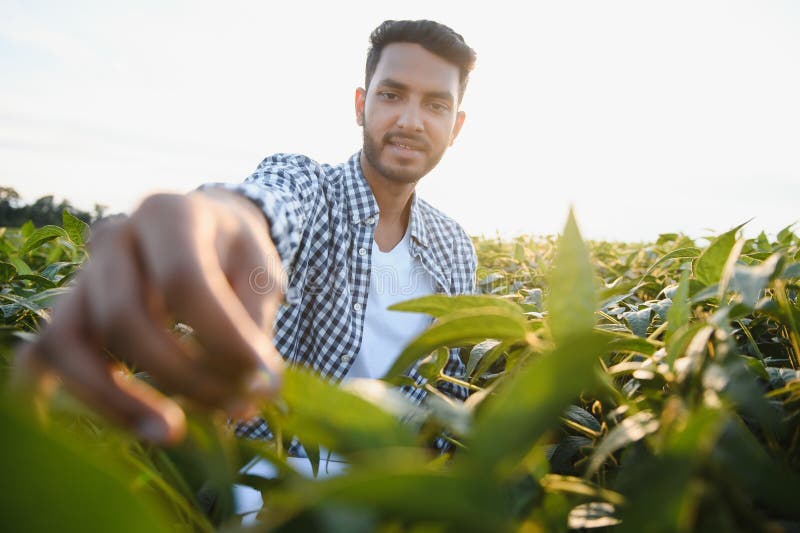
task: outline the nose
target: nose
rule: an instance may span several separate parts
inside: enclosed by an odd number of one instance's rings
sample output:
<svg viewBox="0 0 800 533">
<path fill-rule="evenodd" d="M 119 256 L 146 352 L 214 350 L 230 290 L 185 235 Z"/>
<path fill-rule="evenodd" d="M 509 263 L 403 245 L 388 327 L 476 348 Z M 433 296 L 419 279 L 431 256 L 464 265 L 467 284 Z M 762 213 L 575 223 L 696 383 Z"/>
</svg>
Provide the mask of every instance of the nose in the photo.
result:
<svg viewBox="0 0 800 533">
<path fill-rule="evenodd" d="M 397 120 L 397 126 L 402 129 L 407 130 L 412 130 L 419 132 L 423 131 L 424 127 L 418 107 L 413 101 L 409 101 L 403 108 L 400 113 Z"/>
</svg>

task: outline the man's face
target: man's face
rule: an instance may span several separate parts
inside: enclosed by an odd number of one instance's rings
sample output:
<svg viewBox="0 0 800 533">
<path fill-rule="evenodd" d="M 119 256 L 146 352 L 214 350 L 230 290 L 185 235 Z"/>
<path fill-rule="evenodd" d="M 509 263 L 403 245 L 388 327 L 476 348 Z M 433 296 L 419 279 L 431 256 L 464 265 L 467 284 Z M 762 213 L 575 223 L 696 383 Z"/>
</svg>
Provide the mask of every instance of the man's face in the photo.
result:
<svg viewBox="0 0 800 533">
<path fill-rule="evenodd" d="M 458 111 L 459 68 L 428 51 L 418 44 L 406 43 L 392 43 L 384 48 L 368 89 L 358 89 L 356 93 L 356 114 L 358 123 L 363 126 L 364 145 L 363 149 L 367 165 L 388 180 L 414 184 L 434 167 L 459 133 L 465 113 Z"/>
</svg>

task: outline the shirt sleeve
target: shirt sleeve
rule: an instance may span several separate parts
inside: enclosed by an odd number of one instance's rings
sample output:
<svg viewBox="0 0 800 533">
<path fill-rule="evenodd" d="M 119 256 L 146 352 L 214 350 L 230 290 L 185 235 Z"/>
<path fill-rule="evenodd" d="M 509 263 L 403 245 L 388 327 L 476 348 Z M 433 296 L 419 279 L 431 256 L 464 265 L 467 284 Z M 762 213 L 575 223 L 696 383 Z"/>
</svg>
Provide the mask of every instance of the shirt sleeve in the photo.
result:
<svg viewBox="0 0 800 533">
<path fill-rule="evenodd" d="M 269 223 L 270 235 L 280 257 L 284 271 L 291 272 L 304 231 L 313 218 L 325 175 L 320 165 L 305 156 L 286 154 L 275 154 L 264 159 L 253 173 L 240 184 L 220 183 L 204 184 L 201 189 L 216 187 L 223 188 L 243 195 L 260 208 Z"/>
<path fill-rule="evenodd" d="M 465 278 L 465 294 L 473 294 L 477 293 L 477 281 L 476 277 L 477 267 L 477 254 L 473 243 L 470 237 L 462 230 L 462 238 L 460 242 L 461 255 L 464 259 L 463 264 L 463 274 Z"/>
</svg>

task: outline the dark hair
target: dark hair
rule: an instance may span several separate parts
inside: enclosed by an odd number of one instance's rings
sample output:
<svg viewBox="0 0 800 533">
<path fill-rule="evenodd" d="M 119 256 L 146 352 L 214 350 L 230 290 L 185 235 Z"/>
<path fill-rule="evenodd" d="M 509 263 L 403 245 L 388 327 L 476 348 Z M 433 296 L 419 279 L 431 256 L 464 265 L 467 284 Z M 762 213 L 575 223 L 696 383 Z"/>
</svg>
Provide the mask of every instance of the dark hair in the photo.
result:
<svg viewBox="0 0 800 533">
<path fill-rule="evenodd" d="M 462 36 L 447 26 L 433 21 L 426 20 L 408 21 L 400 21 L 386 20 L 370 34 L 370 43 L 366 63 L 365 87 L 368 88 L 381 56 L 384 47 L 393 43 L 415 43 L 459 68 L 459 91 L 458 100 L 461 101 L 467 84 L 469 72 L 473 69 L 476 58 L 476 52 L 466 44 Z"/>
</svg>

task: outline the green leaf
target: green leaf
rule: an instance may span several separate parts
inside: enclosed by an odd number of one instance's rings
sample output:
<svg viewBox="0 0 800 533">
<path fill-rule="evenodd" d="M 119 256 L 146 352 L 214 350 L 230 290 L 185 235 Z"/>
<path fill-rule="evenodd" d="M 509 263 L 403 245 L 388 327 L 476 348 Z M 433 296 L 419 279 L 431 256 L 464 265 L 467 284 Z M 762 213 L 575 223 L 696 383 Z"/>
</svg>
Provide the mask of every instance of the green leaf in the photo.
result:
<svg viewBox="0 0 800 533">
<path fill-rule="evenodd" d="M 559 492 L 595 498 L 602 498 L 618 504 L 624 503 L 624 499 L 620 494 L 607 490 L 596 484 L 584 479 L 572 476 L 559 475 L 555 474 L 548 474 L 541 479 L 541 485 L 549 492 Z"/>
<path fill-rule="evenodd" d="M 23 255 L 37 248 L 43 244 L 55 238 L 68 238 L 66 231 L 62 228 L 57 226 L 49 225 L 41 228 L 35 231 L 28 237 L 20 251 L 20 255 Z"/>
<path fill-rule="evenodd" d="M 514 259 L 520 262 L 524 262 L 526 258 L 525 250 L 522 244 L 518 243 L 517 242 L 514 248 Z"/>
<path fill-rule="evenodd" d="M 27 264 L 23 259 L 16 255 L 11 255 L 7 258 L 9 263 L 11 263 L 19 274 L 28 275 L 33 274 L 33 271 Z"/>
<path fill-rule="evenodd" d="M 760 354 L 761 360 L 754 357 L 742 356 L 745 364 L 748 370 L 758 377 L 766 381 L 770 381 L 770 375 L 762 360 L 763 358 L 763 354 Z"/>
<path fill-rule="evenodd" d="M 699 255 L 694 264 L 694 275 L 700 282 L 707 286 L 718 282 L 722 275 L 725 264 L 736 241 L 736 233 L 745 225 L 742 224 L 715 238 L 705 250 Z"/>
<path fill-rule="evenodd" d="M 46 308 L 52 307 L 54 299 L 60 295 L 69 291 L 69 289 L 61 288 L 53 288 L 41 291 L 26 298 L 12 294 L 0 292 L 0 301 L 6 301 L 10 302 L 14 305 L 24 308 L 36 314 L 41 316 L 42 310 Z"/>
<path fill-rule="evenodd" d="M 548 458 L 554 472 L 567 472 L 573 470 L 574 457 L 580 452 L 582 448 L 590 448 L 593 442 L 592 439 L 583 436 L 569 435 L 560 440 L 551 450 Z"/>
<path fill-rule="evenodd" d="M 0 513 L 4 531 L 49 531 L 72 532 L 101 531 L 130 532 L 165 532 L 173 530 L 165 512 L 129 469 L 124 468 L 108 456 L 98 443 L 80 440 L 63 434 L 51 425 L 46 432 L 35 425 L 29 413 L 17 413 L 0 397 L 0 425 L 3 429 L 3 436 L 0 440 L 0 452 L 4 490 L 0 499 Z"/>
<path fill-rule="evenodd" d="M 735 291 L 740 293 L 742 298 L 742 303 L 752 309 L 756 304 L 762 292 L 766 287 L 769 282 L 780 268 L 782 261 L 782 257 L 778 254 L 773 254 L 759 265 L 751 266 L 735 265 L 730 288 Z"/>
<path fill-rule="evenodd" d="M 289 413 L 280 425 L 287 433 L 297 435 L 301 440 L 314 444 L 318 443 L 338 453 L 347 454 L 358 450 L 382 447 L 413 445 L 414 440 L 408 428 L 402 425 L 397 418 L 369 400 L 300 369 L 289 368 L 284 376 L 283 398 L 289 408 Z"/>
<path fill-rule="evenodd" d="M 347 380 L 339 386 L 347 392 L 364 400 L 399 419 L 406 420 L 421 416 L 421 408 L 413 402 L 399 390 L 380 380 L 361 378 Z"/>
<path fill-rule="evenodd" d="M 535 311 L 540 312 L 542 309 L 543 296 L 543 292 L 541 288 L 534 288 L 527 291 L 527 294 L 521 303 L 525 305 L 533 306 Z"/>
<path fill-rule="evenodd" d="M 498 309 L 509 313 L 522 315 L 524 309 L 513 301 L 495 296 L 487 295 L 467 295 L 449 296 L 441 294 L 434 294 L 403 302 L 390 306 L 388 310 L 422 313 L 428 314 L 438 318 L 454 312 L 465 310 L 492 309 Z"/>
<path fill-rule="evenodd" d="M 83 221 L 71 214 L 65 209 L 62 213 L 62 224 L 70 240 L 75 244 L 79 246 L 84 245 L 89 236 L 89 226 Z"/>
<path fill-rule="evenodd" d="M 404 450 L 387 450 L 368 462 L 369 468 L 354 467 L 345 475 L 322 480 L 300 480 L 289 489 L 271 494 L 273 507 L 278 506 L 281 512 L 263 514 L 265 529 L 272 530 L 272 521 L 296 514 L 303 509 L 317 509 L 321 506 L 333 504 L 338 508 L 368 509 L 380 515 L 407 523 L 441 522 L 458 531 L 510 531 L 510 520 L 504 492 L 489 480 L 479 480 L 468 474 L 434 471 L 425 465 L 424 458 Z M 311 530 L 289 523 L 285 530 L 292 531 Z"/>
<path fill-rule="evenodd" d="M 772 458 L 748 429 L 735 419 L 729 419 L 719 441 L 712 451 L 711 456 L 712 462 L 731 480 L 745 490 L 746 494 L 761 506 L 777 514 L 800 519 L 800 510 L 796 503 L 796 496 L 800 491 L 800 479 L 795 470 L 787 464 Z"/>
<path fill-rule="evenodd" d="M 566 533 L 572 504 L 565 494 L 558 492 L 550 492 L 546 491 L 541 501 L 533 510 L 527 519 L 527 523 L 533 525 L 532 531 L 554 533 Z"/>
<path fill-rule="evenodd" d="M 590 458 L 586 471 L 587 478 L 593 476 L 611 454 L 624 447 L 640 440 L 646 436 L 658 430 L 660 426 L 659 422 L 650 411 L 641 411 L 623 420 L 604 437 L 595 448 L 594 452 Z"/>
<path fill-rule="evenodd" d="M 37 288 L 46 289 L 51 289 L 56 288 L 56 284 L 50 280 L 42 276 L 32 274 L 22 275 L 17 276 L 17 280 L 24 280 L 31 281 Z"/>
<path fill-rule="evenodd" d="M 596 329 L 596 334 L 606 342 L 608 350 L 614 352 L 623 352 L 638 353 L 648 355 L 653 355 L 660 345 L 641 337 L 625 332 Z"/>
<path fill-rule="evenodd" d="M 54 282 L 58 281 L 56 278 L 60 272 L 66 268 L 72 268 L 79 267 L 82 263 L 74 262 L 56 262 L 48 265 L 41 271 L 41 275 L 46 278 Z"/>
<path fill-rule="evenodd" d="M 782 244 L 790 244 L 795 237 L 795 236 L 791 229 L 796 223 L 794 223 L 779 231 L 776 237 L 778 242 Z"/>
<path fill-rule="evenodd" d="M 756 241 L 757 247 L 761 250 L 768 250 L 771 248 L 769 240 L 765 232 L 762 230 L 757 237 L 755 241 Z"/>
<path fill-rule="evenodd" d="M 676 358 L 674 366 L 676 371 L 676 378 L 678 383 L 683 383 L 689 378 L 699 374 L 707 360 L 708 346 L 708 342 L 715 330 L 715 326 L 700 323 L 699 328 L 685 347 L 684 358 L 686 359 L 679 361 Z M 671 360 L 671 354 L 668 354 L 668 359 Z"/>
<path fill-rule="evenodd" d="M 676 359 L 683 356 L 694 338 L 700 331 L 706 327 L 704 323 L 687 323 L 678 328 L 669 339 L 667 343 L 667 362 L 672 365 Z"/>
<path fill-rule="evenodd" d="M 592 269 L 587 248 L 581 237 L 573 212 L 571 210 L 562 235 L 559 240 L 557 253 L 549 277 L 551 293 L 547 303 L 549 311 L 548 321 L 553 338 L 557 343 L 564 342 L 572 336 L 581 336 L 589 334 L 594 327 L 597 302 Z"/>
<path fill-rule="evenodd" d="M 479 280 L 477 285 L 484 286 L 491 285 L 498 281 L 502 281 L 506 278 L 502 273 L 494 272 Z"/>
<path fill-rule="evenodd" d="M 462 436 L 468 433 L 472 423 L 472 409 L 468 407 L 462 402 L 453 401 L 446 396 L 434 394 L 428 394 L 424 400 L 424 404 L 428 420 L 433 420 L 437 422 L 448 432 L 458 437 Z M 408 424 L 408 418 L 403 418 L 404 422 Z"/>
<path fill-rule="evenodd" d="M 17 269 L 13 264 L 5 262 L 0 262 L 0 281 L 6 283 L 12 280 L 17 274 Z"/>
<path fill-rule="evenodd" d="M 569 405 L 563 415 L 563 417 L 573 423 L 586 429 L 590 432 L 599 434 L 601 430 L 601 425 L 593 415 L 584 409 L 574 405 Z"/>
<path fill-rule="evenodd" d="M 478 364 L 486 354 L 488 352 L 502 343 L 495 339 L 488 339 L 475 345 L 470 352 L 470 354 L 466 368 L 466 375 L 470 377 Z"/>
<path fill-rule="evenodd" d="M 690 292 L 691 296 L 690 301 L 691 304 L 700 304 L 714 299 L 718 299 L 719 291 L 719 284 L 716 283 L 710 286 L 706 286 L 700 290 L 695 291 L 695 285 L 698 284 L 703 287 L 701 283 L 694 280 L 690 280 Z"/>
<path fill-rule="evenodd" d="M 753 427 L 760 426 L 766 433 L 774 435 L 780 432 L 780 412 L 764 397 L 762 385 L 753 379 L 753 375 L 742 358 L 730 358 L 718 363 L 709 364 L 703 374 L 703 385 L 706 390 L 714 390 L 718 392 L 729 401 L 731 405 L 736 407 L 736 412 L 741 413 Z"/>
<path fill-rule="evenodd" d="M 434 383 L 443 371 L 448 362 L 449 356 L 449 350 L 446 348 L 440 348 L 420 361 L 420 363 L 417 367 L 417 372 L 429 382 Z"/>
<path fill-rule="evenodd" d="M 632 311 L 623 313 L 622 316 L 628 324 L 632 332 L 637 336 L 642 337 L 646 337 L 647 333 L 652 317 L 652 311 L 650 308 L 646 308 L 636 311 Z"/>
<path fill-rule="evenodd" d="M 780 312 L 782 324 L 788 329 L 789 337 L 793 346 L 793 355 L 795 362 L 800 356 L 800 313 L 796 304 L 790 300 L 784 281 L 778 281 L 774 283 L 773 298 L 777 305 Z"/>
<path fill-rule="evenodd" d="M 20 230 L 22 236 L 26 238 L 33 234 L 36 228 L 32 221 L 29 220 L 23 224 Z"/>
<path fill-rule="evenodd" d="M 527 333 L 526 321 L 522 315 L 502 308 L 490 307 L 464 310 L 442 317 L 439 321 L 409 344 L 398 357 L 383 379 L 390 381 L 404 373 L 416 361 L 442 346 L 454 347 L 474 344 L 489 338 L 512 342 L 525 340 Z"/>
<path fill-rule="evenodd" d="M 689 271 L 684 271 L 678 284 L 678 287 L 672 299 L 672 304 L 667 315 L 667 320 L 668 324 L 667 328 L 666 339 L 667 343 L 679 328 L 687 324 L 690 318 L 691 308 L 689 300 Z"/>
<path fill-rule="evenodd" d="M 654 313 L 654 317 L 658 317 L 661 321 L 666 321 L 669 310 L 671 307 L 672 303 L 670 299 L 663 300 L 652 302 L 648 302 L 648 304 Z"/>
<path fill-rule="evenodd" d="M 700 256 L 700 250 L 693 247 L 687 247 L 674 250 L 666 254 L 660 258 L 652 265 L 648 269 L 638 282 L 641 284 L 646 277 L 658 266 L 669 260 L 676 259 L 681 259 L 694 258 Z"/>
<path fill-rule="evenodd" d="M 0 257 L 8 256 L 17 253 L 17 248 L 16 243 L 11 241 L 10 239 L 0 237 Z M 1 228 L 4 230 L 7 228 Z"/>
<path fill-rule="evenodd" d="M 513 367 L 511 363 L 515 358 L 518 358 L 519 352 L 529 353 L 527 347 L 521 347 L 511 348 L 512 343 L 507 342 L 498 344 L 486 353 L 481 359 L 472 373 L 471 382 L 478 382 L 491 368 L 501 356 L 506 356 L 505 373 L 508 373 Z"/>
<path fill-rule="evenodd" d="M 800 278 L 800 263 L 795 262 L 785 267 L 783 271 L 780 276 L 781 279 L 793 279 Z M 797 253 L 800 254 L 800 251 Z"/>
<path fill-rule="evenodd" d="M 677 233 L 663 233 L 658 236 L 656 243 L 658 245 L 664 244 L 668 242 L 677 240 L 681 236 Z"/>
<path fill-rule="evenodd" d="M 733 277 L 735 268 L 740 255 L 746 241 L 743 237 L 736 241 L 731 249 L 723 267 L 718 286 L 717 301 L 722 302 L 727 291 L 730 283 Z"/>
<path fill-rule="evenodd" d="M 650 455 L 641 448 L 630 447 L 622 458 L 622 464 L 614 488 L 626 497 L 626 505 L 621 508 L 621 523 L 614 531 L 637 533 L 644 531 L 701 531 L 694 522 L 698 516 L 695 510 L 699 507 L 700 499 L 706 492 L 693 490 L 695 475 L 698 482 L 703 482 L 703 471 L 697 472 L 714 447 L 719 435 L 723 413 L 709 409 L 703 409 L 693 413 L 673 432 L 664 427 L 659 433 L 666 441 L 659 455 Z M 750 465 L 743 463 L 738 468 L 749 469 Z"/>
<path fill-rule="evenodd" d="M 551 352 L 538 357 L 520 370 L 499 388 L 496 395 L 485 400 L 474 424 L 474 430 L 469 445 L 472 453 L 465 460 L 465 466 L 480 472 L 493 471 L 497 474 L 507 473 L 514 469 L 520 460 L 543 435 L 548 429 L 557 427 L 559 418 L 581 392 L 592 388 L 595 382 L 598 356 L 604 352 L 606 345 L 601 336 L 591 334 L 582 336 L 569 336 Z"/>
<path fill-rule="evenodd" d="M 320 459 L 320 449 L 319 445 L 313 442 L 308 443 L 304 444 L 304 449 L 311 466 L 313 475 L 316 479 L 319 473 Z"/>
<path fill-rule="evenodd" d="M 178 445 L 164 450 L 164 455 L 158 454 L 155 458 L 162 476 L 167 474 L 167 479 L 176 480 L 171 483 L 183 493 L 189 488 L 190 493 L 205 500 L 204 496 L 197 493 L 208 490 L 213 500 L 207 503 L 208 517 L 213 523 L 218 525 L 233 515 L 233 497 L 230 487 L 237 477 L 236 470 L 231 461 L 234 443 L 231 434 L 220 424 L 207 417 L 194 416 L 187 412 L 187 439 Z M 193 518 L 197 530 L 211 531 L 203 515 Z M 183 499 L 177 494 L 173 494 L 164 502 L 174 505 Z M 158 480 L 158 476 L 149 475 L 144 471 L 142 477 Z"/>
<path fill-rule="evenodd" d="M 61 287 L 56 287 L 43 290 L 31 296 L 26 299 L 27 304 L 40 308 L 48 308 L 53 306 L 54 300 L 64 294 L 68 293 L 72 289 Z"/>
</svg>

